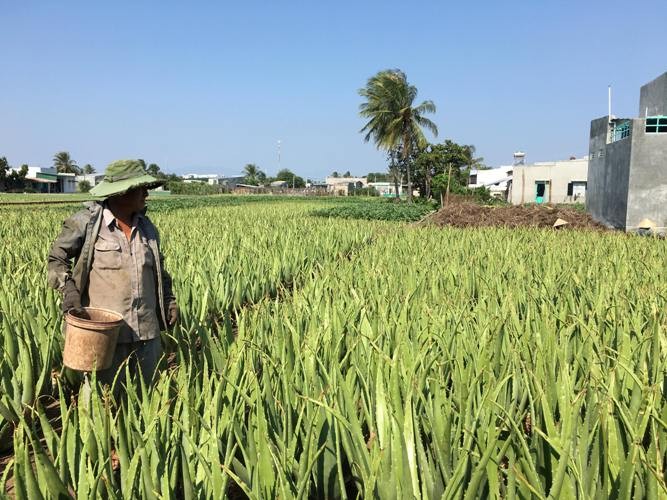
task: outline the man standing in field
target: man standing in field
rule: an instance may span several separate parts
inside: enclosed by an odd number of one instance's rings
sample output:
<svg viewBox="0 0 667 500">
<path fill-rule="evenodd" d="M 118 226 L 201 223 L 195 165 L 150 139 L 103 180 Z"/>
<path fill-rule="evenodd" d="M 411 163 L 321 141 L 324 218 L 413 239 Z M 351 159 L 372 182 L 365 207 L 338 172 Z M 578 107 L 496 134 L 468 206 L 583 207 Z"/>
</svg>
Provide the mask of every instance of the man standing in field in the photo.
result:
<svg viewBox="0 0 667 500">
<path fill-rule="evenodd" d="M 140 372 L 147 383 L 153 379 L 162 354 L 160 331 L 177 322 L 179 311 L 172 289 L 172 281 L 164 266 L 157 229 L 146 215 L 146 200 L 149 190 L 164 183 L 144 172 L 141 162 L 134 160 L 121 160 L 110 164 L 106 169 L 104 180 L 89 192 L 105 200 L 101 202 L 86 202 L 86 207 L 65 221 L 61 233 L 55 241 L 48 256 L 48 283 L 62 293 L 62 312 L 79 309 L 85 306 L 104 308 L 120 313 L 124 320 L 119 333 L 118 342 L 111 367 L 96 373 L 99 381 L 111 383 L 123 362 L 127 360 L 133 377 Z M 122 383 L 125 371 L 121 369 L 117 380 Z"/>
</svg>

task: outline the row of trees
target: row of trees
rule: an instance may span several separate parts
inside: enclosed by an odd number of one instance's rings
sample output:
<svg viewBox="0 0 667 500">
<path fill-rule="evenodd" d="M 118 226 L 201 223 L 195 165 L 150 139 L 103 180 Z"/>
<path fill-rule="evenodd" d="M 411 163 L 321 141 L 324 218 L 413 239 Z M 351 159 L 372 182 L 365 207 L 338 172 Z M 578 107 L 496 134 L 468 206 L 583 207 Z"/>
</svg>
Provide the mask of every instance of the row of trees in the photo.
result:
<svg viewBox="0 0 667 500">
<path fill-rule="evenodd" d="M 96 169 L 90 164 L 86 164 L 82 167 L 78 166 L 76 161 L 72 159 L 70 153 L 66 151 L 62 151 L 55 154 L 53 158 L 53 167 L 60 173 L 73 173 L 78 175 L 85 174 L 92 174 L 96 173 Z M 154 163 L 147 164 L 143 159 L 139 159 L 144 169 L 149 174 L 161 178 L 166 178 L 169 176 L 163 173 L 158 165 Z"/>
<path fill-rule="evenodd" d="M 384 172 L 369 172 L 365 176 L 369 182 L 392 182 L 397 193 L 410 174 L 413 188 L 419 191 L 420 197 L 427 199 L 438 195 L 449 187 L 451 193 L 465 193 L 470 169 L 486 169 L 482 158 L 476 156 L 475 145 L 462 145 L 448 139 L 441 143 L 413 144 L 408 157 L 405 155 L 401 144 L 387 151 L 388 171 Z M 331 177 L 341 177 L 338 172 L 333 172 Z M 354 176 L 347 171 L 342 177 L 350 177 Z"/>
<path fill-rule="evenodd" d="M 19 191 L 21 192 L 26 190 L 26 178 L 28 171 L 28 165 L 24 164 L 18 169 L 12 169 L 6 157 L 0 157 L 0 190 L 5 191 Z M 90 164 L 86 164 L 82 167 L 79 167 L 76 162 L 67 151 L 62 151 L 55 154 L 52 160 L 53 166 L 58 173 L 72 173 L 77 175 L 86 174 L 92 174 L 96 173 L 96 169 Z M 148 164 L 143 160 L 139 160 L 142 164 L 146 172 L 158 178 L 168 181 L 177 182 L 182 180 L 174 174 L 166 174 L 162 172 L 157 164 L 153 163 Z M 82 192 L 88 192 L 91 187 L 91 183 L 85 180 L 78 183 L 78 189 Z"/>
<path fill-rule="evenodd" d="M 351 177 L 353 176 L 350 172 L 349 170 L 342 174 L 342 175 L 340 174 L 336 171 L 332 172 L 331 176 L 335 178 L 344 177 Z"/>
<path fill-rule="evenodd" d="M 277 173 L 275 177 L 268 177 L 256 164 L 247 164 L 244 168 L 244 183 L 249 185 L 260 186 L 270 185 L 273 181 L 282 181 L 287 183 L 290 187 L 299 188 L 305 187 L 307 181 L 302 177 L 297 175 L 288 169 L 282 169 Z"/>
<path fill-rule="evenodd" d="M 438 196 L 447 190 L 454 193 L 465 193 L 470 170 L 486 168 L 481 157 L 476 157 L 476 148 L 472 145 L 462 145 L 448 139 L 442 143 L 421 145 L 414 145 L 409 156 L 405 157 L 400 147 L 388 152 L 389 172 L 390 179 L 396 183 L 407 178 L 408 173 L 411 172 L 414 187 L 419 191 L 420 197 L 427 199 Z"/>
<path fill-rule="evenodd" d="M 159 165 L 155 163 L 147 163 L 142 159 L 138 159 L 148 174 L 165 181 L 167 189 L 175 193 L 211 194 L 225 188 L 211 186 L 201 187 L 194 184 L 190 185 L 183 182 L 182 178 L 175 174 L 168 174 L 162 171 Z M 275 177 L 268 177 L 256 164 L 247 164 L 244 169 L 245 178 L 244 183 L 252 185 L 261 186 L 268 185 L 274 181 L 284 181 L 291 187 L 301 188 L 306 186 L 306 180 L 287 169 L 280 170 Z M 19 170 L 13 170 L 5 157 L 0 157 L 0 190 L 7 191 L 23 191 L 25 187 L 25 178 L 28 172 L 28 165 L 23 165 Z M 96 173 L 95 168 L 89 164 L 79 167 L 76 162 L 67 151 L 62 151 L 55 154 L 53 158 L 53 166 L 58 173 L 91 174 Z M 90 190 L 91 184 L 85 180 L 78 183 L 79 191 L 86 192 Z"/>
<path fill-rule="evenodd" d="M 92 165 L 86 164 L 82 167 L 78 166 L 76 161 L 72 160 L 70 153 L 66 151 L 62 151 L 55 154 L 53 158 L 53 165 L 56 169 L 58 173 L 73 173 L 78 175 L 83 174 L 94 174 L 96 171 Z"/>
<path fill-rule="evenodd" d="M 0 191 L 20 191 L 24 189 L 25 185 L 25 178 L 28 172 L 28 165 L 24 164 L 17 170 L 12 169 L 6 157 L 0 157 Z"/>
</svg>

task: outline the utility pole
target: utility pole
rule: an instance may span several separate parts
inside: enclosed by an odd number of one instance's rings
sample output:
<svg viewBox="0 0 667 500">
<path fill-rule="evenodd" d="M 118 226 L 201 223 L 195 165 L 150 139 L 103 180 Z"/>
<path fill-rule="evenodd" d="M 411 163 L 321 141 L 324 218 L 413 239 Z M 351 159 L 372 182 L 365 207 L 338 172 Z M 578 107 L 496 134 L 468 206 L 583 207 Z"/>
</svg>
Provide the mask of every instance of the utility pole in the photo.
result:
<svg viewBox="0 0 667 500">
<path fill-rule="evenodd" d="M 282 170 L 281 169 L 281 140 L 278 140 L 277 142 L 278 160 L 278 171 Z"/>
</svg>

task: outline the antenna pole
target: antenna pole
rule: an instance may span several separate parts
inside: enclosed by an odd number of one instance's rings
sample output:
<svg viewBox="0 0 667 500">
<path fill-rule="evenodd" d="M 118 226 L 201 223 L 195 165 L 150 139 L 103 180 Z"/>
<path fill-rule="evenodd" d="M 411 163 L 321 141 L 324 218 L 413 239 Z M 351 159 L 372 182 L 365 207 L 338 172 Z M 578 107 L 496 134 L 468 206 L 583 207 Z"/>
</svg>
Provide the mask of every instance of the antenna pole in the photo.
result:
<svg viewBox="0 0 667 500">
<path fill-rule="evenodd" d="M 608 118 L 611 123 L 612 117 L 612 92 L 611 85 L 608 85 Z"/>
<path fill-rule="evenodd" d="M 277 142 L 278 156 L 278 169 L 280 172 L 281 168 L 281 140 L 278 140 Z"/>
</svg>

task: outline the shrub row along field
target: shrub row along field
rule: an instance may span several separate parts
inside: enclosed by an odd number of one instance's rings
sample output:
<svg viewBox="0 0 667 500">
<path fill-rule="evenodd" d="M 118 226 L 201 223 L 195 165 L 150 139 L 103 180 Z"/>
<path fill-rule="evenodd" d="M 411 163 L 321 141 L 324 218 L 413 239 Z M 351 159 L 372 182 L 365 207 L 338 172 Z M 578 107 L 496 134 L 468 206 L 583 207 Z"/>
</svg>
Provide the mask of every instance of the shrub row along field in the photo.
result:
<svg viewBox="0 0 667 500">
<path fill-rule="evenodd" d="M 345 204 L 339 203 L 326 208 L 321 208 L 313 211 L 312 215 L 321 217 L 355 219 L 396 221 L 411 222 L 418 221 L 428 214 L 434 211 L 434 206 L 426 203 L 419 203 L 409 204 L 404 202 L 396 203 L 395 201 L 381 200 L 369 200 Z"/>
<path fill-rule="evenodd" d="M 667 300 L 664 242 L 615 234 L 496 229 L 414 228 L 402 224 L 308 217 L 325 202 L 269 202 L 166 210 L 154 214 L 183 311 L 182 322 L 164 342 L 172 352 L 170 362 L 152 392 L 129 388 L 127 400 L 117 407 L 106 393 L 72 388 L 60 375 L 62 342 L 57 298 L 45 285 L 45 255 L 63 217 L 63 208 L 0 209 L 0 346 L 4 346 L 0 366 L 0 444 L 14 444 L 0 486 L 23 498 L 76 495 L 80 498 L 219 498 L 223 492 L 254 498 L 361 497 L 401 498 L 504 497 L 664 497 L 667 406 L 665 397 Z"/>
</svg>

